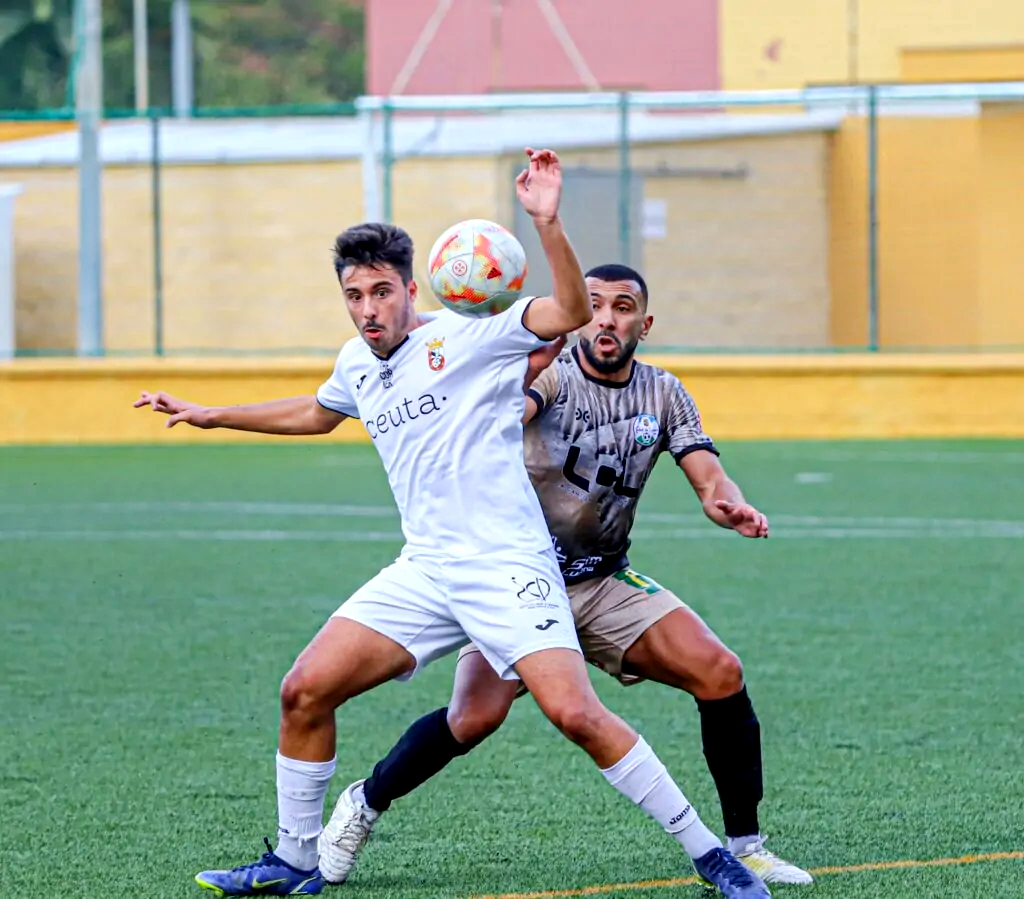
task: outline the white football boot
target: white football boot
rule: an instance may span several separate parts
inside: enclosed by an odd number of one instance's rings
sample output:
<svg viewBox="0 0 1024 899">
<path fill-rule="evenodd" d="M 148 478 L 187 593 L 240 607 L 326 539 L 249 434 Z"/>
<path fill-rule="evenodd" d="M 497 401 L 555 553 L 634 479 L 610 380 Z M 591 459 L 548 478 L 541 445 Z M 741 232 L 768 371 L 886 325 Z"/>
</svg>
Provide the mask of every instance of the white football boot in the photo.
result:
<svg viewBox="0 0 1024 899">
<path fill-rule="evenodd" d="M 319 867 L 322 878 L 328 884 L 336 885 L 344 883 L 356 863 L 358 853 L 369 838 L 380 814 L 366 805 L 362 800 L 362 779 L 349 785 L 339 797 L 329 821 L 319 837 Z"/>
<path fill-rule="evenodd" d="M 813 882 L 812 874 L 775 855 L 764 847 L 765 839 L 762 835 L 749 840 L 744 844 L 736 844 L 734 840 L 729 840 L 729 848 L 738 859 L 766 883 L 773 884 L 809 884 Z"/>
</svg>

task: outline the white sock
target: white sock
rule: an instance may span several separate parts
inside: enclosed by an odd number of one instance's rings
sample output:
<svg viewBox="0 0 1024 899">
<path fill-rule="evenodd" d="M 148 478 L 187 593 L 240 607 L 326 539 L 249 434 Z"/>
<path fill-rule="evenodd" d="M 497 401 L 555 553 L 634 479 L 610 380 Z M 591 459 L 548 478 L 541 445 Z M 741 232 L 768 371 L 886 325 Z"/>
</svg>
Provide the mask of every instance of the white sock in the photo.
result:
<svg viewBox="0 0 1024 899">
<path fill-rule="evenodd" d="M 737 856 L 750 853 L 755 847 L 759 849 L 762 842 L 761 834 L 754 834 L 741 837 L 728 837 L 727 846 L 730 852 Z"/>
<path fill-rule="evenodd" d="M 677 840 L 692 859 L 698 859 L 711 850 L 722 846 L 721 840 L 705 826 L 692 806 L 644 739 L 640 737 L 630 751 L 616 764 L 602 772 L 608 781 L 625 796 L 633 801 Z"/>
<path fill-rule="evenodd" d="M 282 860 L 302 871 L 311 871 L 318 866 L 318 851 L 317 838 L 322 830 L 325 799 L 335 767 L 335 759 L 325 762 L 309 762 L 287 758 L 278 752 L 276 757 L 278 805 L 278 842 L 275 852 Z"/>
</svg>

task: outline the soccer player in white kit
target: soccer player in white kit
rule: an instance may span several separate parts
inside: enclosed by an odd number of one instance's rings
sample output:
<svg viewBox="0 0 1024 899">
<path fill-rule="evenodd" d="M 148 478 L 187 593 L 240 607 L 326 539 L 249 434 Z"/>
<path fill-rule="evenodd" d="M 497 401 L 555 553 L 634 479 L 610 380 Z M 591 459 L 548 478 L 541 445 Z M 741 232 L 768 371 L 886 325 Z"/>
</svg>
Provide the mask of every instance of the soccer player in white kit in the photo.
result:
<svg viewBox="0 0 1024 899">
<path fill-rule="evenodd" d="M 502 678 L 520 678 L 551 723 L 591 756 L 609 782 L 673 834 L 694 861 L 736 871 L 724 894 L 751 899 L 769 894 L 705 826 L 646 742 L 600 703 L 590 683 L 554 550 L 524 463 L 522 418 L 528 354 L 588 322 L 593 314 L 582 270 L 560 222 L 561 170 L 553 151 L 527 149 L 529 166 L 517 179 L 517 196 L 536 226 L 553 278 L 553 296 L 519 300 L 508 312 L 488 318 L 467 318 L 445 310 L 425 317 L 416 313 L 411 240 L 400 227 L 378 224 L 357 225 L 336 238 L 335 267 L 350 314 L 360 333 L 341 348 L 333 373 L 315 395 L 233 407 L 203 407 L 160 393 L 143 393 L 137 404 L 170 415 L 168 424 L 298 435 L 328 433 L 348 416 L 362 420 L 382 459 L 401 517 L 405 544 L 398 558 L 344 602 L 300 655 L 282 683 L 280 732 L 277 757 L 278 843 L 253 864 L 199 873 L 197 883 L 222 895 L 311 895 L 324 889 L 317 859 L 325 799 L 336 763 L 335 710 L 346 701 L 392 679 L 410 678 L 418 669 L 472 641 Z"/>
</svg>

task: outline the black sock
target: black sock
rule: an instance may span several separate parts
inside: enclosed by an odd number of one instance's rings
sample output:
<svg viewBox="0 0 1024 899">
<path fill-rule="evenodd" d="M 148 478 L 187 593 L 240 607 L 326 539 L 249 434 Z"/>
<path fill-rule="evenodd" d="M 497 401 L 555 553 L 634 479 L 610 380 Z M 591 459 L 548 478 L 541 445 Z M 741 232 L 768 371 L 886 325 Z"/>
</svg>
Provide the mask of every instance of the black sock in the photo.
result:
<svg viewBox="0 0 1024 899">
<path fill-rule="evenodd" d="M 439 772 L 453 759 L 469 752 L 475 744 L 462 744 L 456 740 L 447 722 L 447 707 L 436 710 L 420 718 L 409 727 L 385 758 L 378 762 L 363 787 L 366 805 L 379 812 L 385 812 L 394 800 L 410 792 Z"/>
<path fill-rule="evenodd" d="M 760 834 L 757 807 L 763 796 L 763 780 L 759 723 L 745 687 L 741 691 L 727 698 L 716 700 L 696 700 L 701 718 L 701 729 L 704 755 L 718 791 L 723 813 L 726 836 L 737 837 Z"/>
</svg>

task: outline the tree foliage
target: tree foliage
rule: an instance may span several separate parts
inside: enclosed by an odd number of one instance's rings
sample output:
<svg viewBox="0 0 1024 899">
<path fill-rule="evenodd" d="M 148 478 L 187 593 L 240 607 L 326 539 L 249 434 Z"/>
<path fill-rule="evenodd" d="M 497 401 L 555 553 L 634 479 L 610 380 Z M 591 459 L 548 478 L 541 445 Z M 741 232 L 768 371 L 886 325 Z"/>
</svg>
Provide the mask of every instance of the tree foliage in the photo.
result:
<svg viewBox="0 0 1024 899">
<path fill-rule="evenodd" d="M 361 3 L 338 0 L 192 0 L 195 102 L 198 107 L 227 107 L 333 103 L 352 99 L 364 90 L 364 18 Z M 0 0 L 0 109 L 39 110 L 63 106 L 70 102 L 74 41 L 72 0 Z M 107 108 L 132 108 L 135 102 L 132 0 L 103 0 L 104 101 Z M 171 0 L 148 0 L 150 106 L 171 106 Z"/>
</svg>

